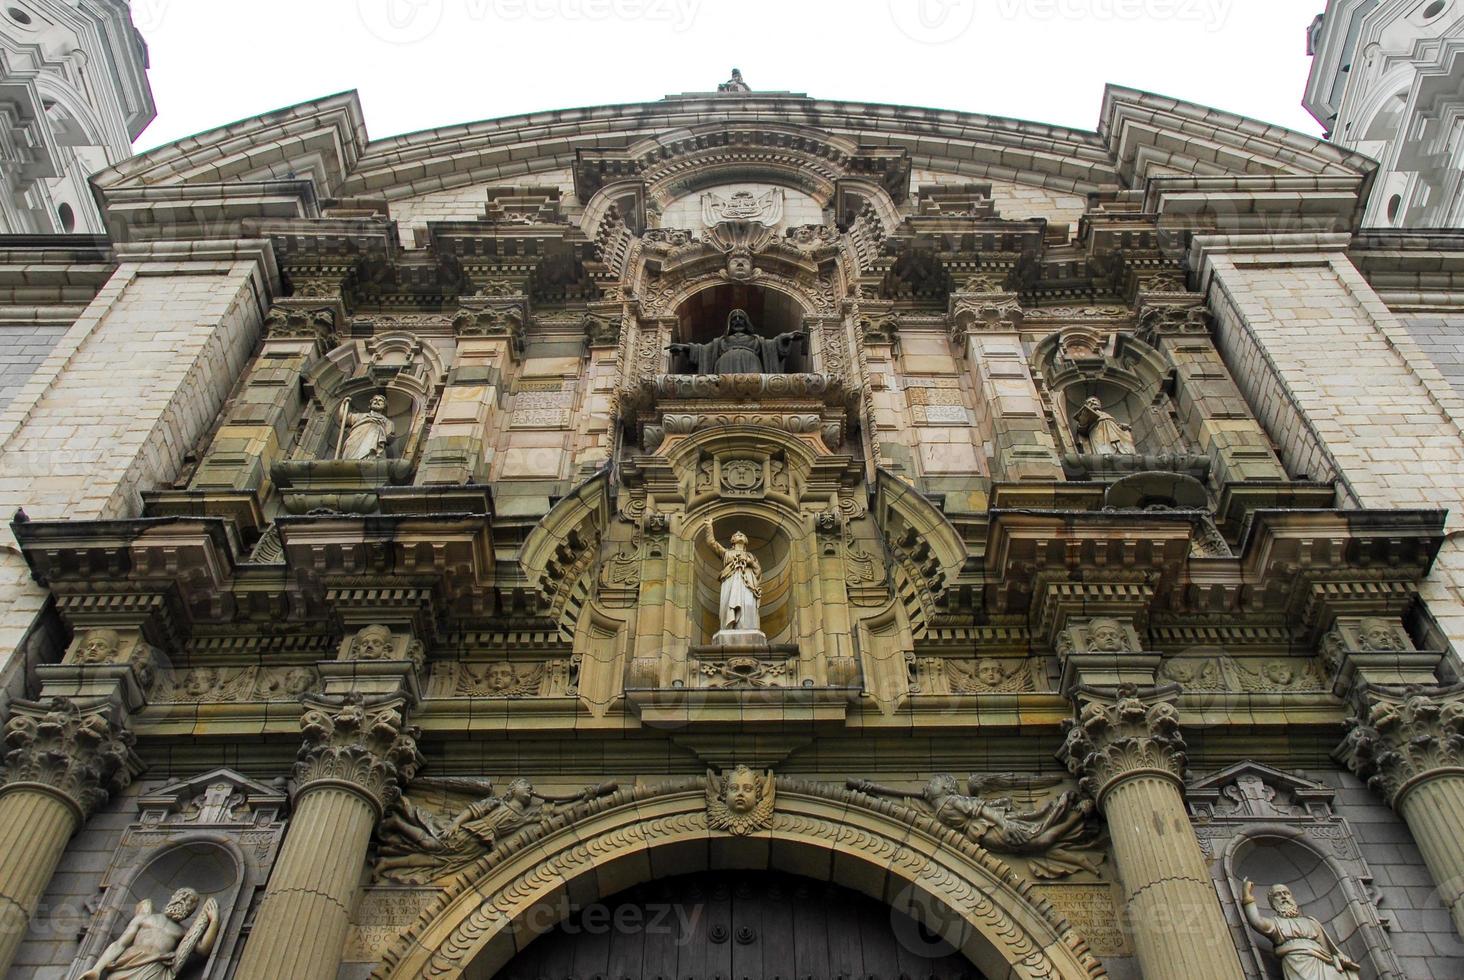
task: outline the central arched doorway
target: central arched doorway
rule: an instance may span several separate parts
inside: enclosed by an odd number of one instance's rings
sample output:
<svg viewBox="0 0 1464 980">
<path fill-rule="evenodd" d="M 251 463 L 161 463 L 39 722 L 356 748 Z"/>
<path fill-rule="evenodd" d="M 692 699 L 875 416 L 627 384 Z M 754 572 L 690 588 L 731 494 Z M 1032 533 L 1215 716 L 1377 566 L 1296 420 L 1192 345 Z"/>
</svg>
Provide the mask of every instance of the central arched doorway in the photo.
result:
<svg viewBox="0 0 1464 980">
<path fill-rule="evenodd" d="M 527 947 L 497 974 L 499 980 L 799 980 L 806 977 L 875 980 L 982 980 L 985 976 L 950 946 L 904 914 L 840 885 L 771 872 L 720 871 L 688 875 L 638 885 L 608 899 L 577 910 L 565 921 Z"/>
</svg>

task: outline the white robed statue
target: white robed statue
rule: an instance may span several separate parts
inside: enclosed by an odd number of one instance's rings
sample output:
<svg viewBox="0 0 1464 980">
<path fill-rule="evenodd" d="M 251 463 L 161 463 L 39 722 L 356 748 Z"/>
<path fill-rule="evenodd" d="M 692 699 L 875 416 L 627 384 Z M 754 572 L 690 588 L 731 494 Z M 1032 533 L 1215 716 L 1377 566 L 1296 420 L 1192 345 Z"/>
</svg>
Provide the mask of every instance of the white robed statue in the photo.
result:
<svg viewBox="0 0 1464 980">
<path fill-rule="evenodd" d="M 347 460 L 386 459 L 388 446 L 395 433 L 393 423 L 386 414 L 387 402 L 383 395 L 377 394 L 370 399 L 368 412 L 350 412 L 348 403 L 343 404 L 343 444 L 338 457 Z"/>
<path fill-rule="evenodd" d="M 762 589 L 762 571 L 759 560 L 747 548 L 748 538 L 740 530 L 731 536 L 731 548 L 725 548 L 716 541 L 712 523 L 709 519 L 705 524 L 706 539 L 722 560 L 719 612 L 719 630 L 724 631 L 760 631 L 759 603 Z"/>
<path fill-rule="evenodd" d="M 1243 885 L 1242 906 L 1246 918 L 1251 927 L 1271 941 L 1276 955 L 1281 961 L 1284 980 L 1359 980 L 1361 967 L 1343 952 L 1328 934 L 1319 920 L 1302 914 L 1298 904 L 1287 886 L 1280 884 L 1272 886 L 1267 893 L 1270 906 L 1277 913 L 1275 917 L 1264 917 L 1257 911 L 1252 881 L 1244 880 Z"/>
</svg>

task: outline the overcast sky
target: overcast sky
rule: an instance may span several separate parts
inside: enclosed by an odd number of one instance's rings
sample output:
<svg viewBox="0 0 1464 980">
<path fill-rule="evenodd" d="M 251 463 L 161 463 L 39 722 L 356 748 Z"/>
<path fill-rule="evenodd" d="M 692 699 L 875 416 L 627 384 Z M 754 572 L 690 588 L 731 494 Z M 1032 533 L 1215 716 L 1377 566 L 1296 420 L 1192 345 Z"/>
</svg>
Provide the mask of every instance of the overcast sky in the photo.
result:
<svg viewBox="0 0 1464 980">
<path fill-rule="evenodd" d="M 359 89 L 371 138 L 529 111 L 659 99 L 664 94 L 714 89 L 737 65 L 754 90 L 787 90 L 824 98 L 930 106 L 1014 117 L 1095 130 L 1103 86 L 1109 82 L 1155 91 L 1320 135 L 1321 129 L 1299 105 L 1308 69 L 1304 31 L 1325 0 L 577 0 L 131 0 L 134 19 L 148 41 L 158 117 L 137 143 L 140 150 L 262 112 L 347 89 Z"/>
</svg>

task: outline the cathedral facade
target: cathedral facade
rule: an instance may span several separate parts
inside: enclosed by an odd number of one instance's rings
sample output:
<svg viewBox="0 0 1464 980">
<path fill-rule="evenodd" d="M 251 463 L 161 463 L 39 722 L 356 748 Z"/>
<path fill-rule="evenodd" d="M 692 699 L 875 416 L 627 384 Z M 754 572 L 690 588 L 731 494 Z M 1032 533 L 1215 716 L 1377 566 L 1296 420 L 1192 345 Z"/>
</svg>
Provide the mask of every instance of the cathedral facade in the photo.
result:
<svg viewBox="0 0 1464 980">
<path fill-rule="evenodd" d="M 25 978 L 306 980 L 500 977 L 1413 978 L 1464 974 L 1464 704 L 1456 648 L 1464 640 L 1463 405 L 1448 357 L 1417 342 L 1418 325 L 1457 317 L 1464 245 L 1445 233 L 1360 230 L 1377 165 L 1333 144 L 1156 95 L 1111 87 L 1093 132 L 959 113 L 756 92 L 737 74 L 717 90 L 642 104 L 540 113 L 373 141 L 351 93 L 291 107 L 139 155 L 93 177 L 105 238 L 0 237 L 0 319 L 43 304 L 67 323 L 0 412 L 0 502 L 10 520 L 0 554 L 0 641 L 10 655 L 0 822 L 0 972 Z"/>
</svg>

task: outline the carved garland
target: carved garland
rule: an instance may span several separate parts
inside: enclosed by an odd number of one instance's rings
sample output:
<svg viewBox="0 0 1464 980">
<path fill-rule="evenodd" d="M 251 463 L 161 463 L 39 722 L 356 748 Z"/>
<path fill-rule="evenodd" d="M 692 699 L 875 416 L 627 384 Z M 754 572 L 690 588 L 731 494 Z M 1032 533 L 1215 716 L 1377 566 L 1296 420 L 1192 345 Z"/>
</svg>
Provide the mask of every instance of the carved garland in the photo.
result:
<svg viewBox="0 0 1464 980">
<path fill-rule="evenodd" d="M 528 908 L 606 860 L 689 838 L 707 838 L 706 781 L 697 777 L 660 786 L 637 786 L 571 807 L 542 824 L 528 827 L 498 843 L 495 849 L 453 879 L 393 945 L 372 978 L 459 978 L 478 954 Z M 928 816 L 901 804 L 813 782 L 779 779 L 777 808 L 768 831 L 773 837 L 855 855 L 944 901 L 1010 965 L 1012 976 L 1040 978 L 1086 978 L 1107 975 L 1076 930 L 1001 860 Z M 654 799 L 661 815 L 646 819 L 644 803 Z"/>
</svg>

